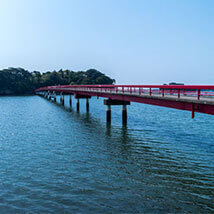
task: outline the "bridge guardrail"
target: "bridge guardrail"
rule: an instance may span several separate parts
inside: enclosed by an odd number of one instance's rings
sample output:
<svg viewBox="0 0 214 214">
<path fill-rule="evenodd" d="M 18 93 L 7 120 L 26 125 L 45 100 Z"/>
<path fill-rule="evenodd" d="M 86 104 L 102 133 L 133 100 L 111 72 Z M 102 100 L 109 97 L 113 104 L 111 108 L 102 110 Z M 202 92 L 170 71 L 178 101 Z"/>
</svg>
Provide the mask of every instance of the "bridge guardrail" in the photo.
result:
<svg viewBox="0 0 214 214">
<path fill-rule="evenodd" d="M 67 90 L 76 91 L 101 92 L 99 93 L 118 93 L 134 95 L 145 95 L 154 96 L 158 95 L 163 97 L 166 96 L 173 96 L 179 98 L 188 96 L 189 97 L 194 97 L 199 100 L 202 97 L 206 98 L 210 98 L 214 97 L 214 86 L 210 85 L 64 85 L 60 86 L 49 86 L 40 88 L 34 91 L 37 91 L 35 92 L 44 91 L 62 91 L 62 92 Z"/>
</svg>

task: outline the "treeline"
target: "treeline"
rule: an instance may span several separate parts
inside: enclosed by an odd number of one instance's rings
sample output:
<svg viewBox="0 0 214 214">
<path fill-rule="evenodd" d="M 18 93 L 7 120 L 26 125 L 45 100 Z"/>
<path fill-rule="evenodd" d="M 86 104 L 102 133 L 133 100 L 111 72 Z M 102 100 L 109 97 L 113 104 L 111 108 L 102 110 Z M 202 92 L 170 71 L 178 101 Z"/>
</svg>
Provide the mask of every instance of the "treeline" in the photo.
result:
<svg viewBox="0 0 214 214">
<path fill-rule="evenodd" d="M 115 80 L 98 71 L 95 69 L 90 69 L 86 71 L 80 71 L 76 72 L 69 70 L 50 71 L 43 73 L 36 71 L 30 72 L 22 68 L 9 68 L 7 69 L 0 70 L 0 95 L 13 94 L 30 94 L 34 93 L 34 90 L 41 87 L 55 85 L 83 85 L 106 84 L 114 84 Z"/>
</svg>

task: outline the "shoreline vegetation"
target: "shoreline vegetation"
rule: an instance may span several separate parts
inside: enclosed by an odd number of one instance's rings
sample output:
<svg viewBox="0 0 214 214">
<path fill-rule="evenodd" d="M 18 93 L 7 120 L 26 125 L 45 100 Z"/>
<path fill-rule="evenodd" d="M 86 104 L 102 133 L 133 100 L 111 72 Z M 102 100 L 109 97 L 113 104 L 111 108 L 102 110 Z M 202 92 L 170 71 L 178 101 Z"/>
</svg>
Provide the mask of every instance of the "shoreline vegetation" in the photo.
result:
<svg viewBox="0 0 214 214">
<path fill-rule="evenodd" d="M 84 71 L 80 71 L 76 72 L 71 70 L 64 70 L 54 71 L 50 72 L 50 71 L 42 73 L 38 71 L 29 72 L 29 71 L 22 68 L 12 68 L 0 70 L 0 95 L 30 95 L 34 94 L 34 90 L 38 88 L 47 86 L 56 85 L 93 85 L 100 84 L 98 85 L 107 84 L 114 84 L 115 80 L 107 76 L 99 71 L 95 69 L 91 69 Z"/>
</svg>

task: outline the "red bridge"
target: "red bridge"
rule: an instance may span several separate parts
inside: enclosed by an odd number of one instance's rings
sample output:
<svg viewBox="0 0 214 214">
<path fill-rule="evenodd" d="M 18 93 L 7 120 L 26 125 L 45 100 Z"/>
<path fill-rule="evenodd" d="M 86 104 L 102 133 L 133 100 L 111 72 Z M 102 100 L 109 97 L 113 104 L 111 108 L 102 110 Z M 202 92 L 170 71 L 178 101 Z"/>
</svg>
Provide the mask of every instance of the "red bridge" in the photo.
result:
<svg viewBox="0 0 214 214">
<path fill-rule="evenodd" d="M 47 98 L 56 102 L 56 95 L 60 93 L 60 101 L 63 106 L 64 104 L 64 95 L 70 95 L 69 103 L 72 107 L 72 103 L 71 94 L 77 99 L 77 111 L 79 111 L 79 99 L 86 99 L 86 108 L 89 112 L 89 100 L 92 96 L 108 98 L 109 99 L 104 100 L 104 104 L 107 105 L 107 122 L 111 122 L 111 105 L 123 105 L 123 110 L 122 114 L 123 118 L 123 122 L 126 123 L 127 119 L 127 110 L 126 106 L 131 104 L 129 102 L 135 102 L 154 105 L 178 109 L 183 110 L 191 111 L 192 118 L 194 118 L 195 112 L 210 114 L 214 115 L 214 86 L 204 85 L 65 85 L 61 86 L 51 86 L 40 88 L 35 90 L 36 94 L 43 96 Z"/>
</svg>

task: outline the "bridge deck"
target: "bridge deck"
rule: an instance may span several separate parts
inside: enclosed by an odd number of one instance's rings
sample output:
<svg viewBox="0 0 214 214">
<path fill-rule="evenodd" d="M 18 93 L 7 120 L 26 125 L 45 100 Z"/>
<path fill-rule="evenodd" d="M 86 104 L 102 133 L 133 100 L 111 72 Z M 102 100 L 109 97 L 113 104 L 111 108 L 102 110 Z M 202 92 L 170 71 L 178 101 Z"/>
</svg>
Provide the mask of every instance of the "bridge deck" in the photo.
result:
<svg viewBox="0 0 214 214">
<path fill-rule="evenodd" d="M 184 110 L 192 111 L 192 117 L 194 117 L 194 112 L 206 113 L 214 115 L 214 86 L 180 86 L 146 85 L 142 86 L 124 85 L 98 85 L 72 86 L 52 86 L 41 88 L 36 90 L 37 93 L 42 92 L 56 92 L 66 94 L 76 94 L 90 96 L 104 97 L 115 100 L 120 100 L 132 102 L 137 102 L 141 103 L 173 108 Z"/>
<path fill-rule="evenodd" d="M 141 93 L 141 94 L 134 92 L 130 93 L 129 91 L 121 92 L 123 91 L 114 92 L 116 91 L 101 91 L 96 89 L 92 90 L 83 90 L 79 89 L 77 90 L 72 90 L 73 93 L 74 92 L 80 92 L 84 93 L 85 92 L 98 93 L 96 94 L 102 96 L 102 94 L 113 95 L 129 96 L 136 97 L 141 97 L 151 99 L 158 99 L 167 100 L 180 101 L 192 103 L 201 104 L 205 104 L 214 105 L 214 96 L 213 98 L 206 96 L 200 97 L 200 99 L 199 100 L 196 96 L 186 95 L 180 95 L 180 97 L 179 99 L 177 94 L 173 94 L 169 95 L 170 94 L 164 94 L 164 97 L 161 93 L 157 94 L 152 94 L 151 96 L 148 92 L 146 93 Z M 63 91 L 71 92 L 71 90 L 68 88 L 64 88 Z"/>
</svg>

